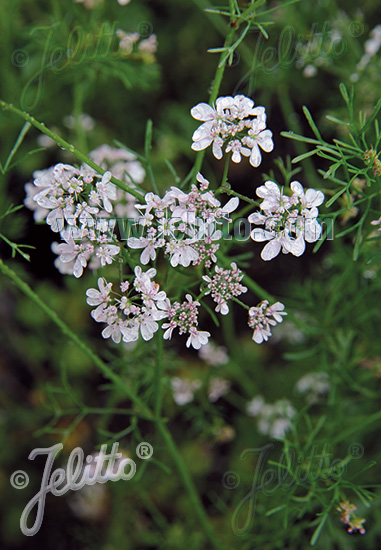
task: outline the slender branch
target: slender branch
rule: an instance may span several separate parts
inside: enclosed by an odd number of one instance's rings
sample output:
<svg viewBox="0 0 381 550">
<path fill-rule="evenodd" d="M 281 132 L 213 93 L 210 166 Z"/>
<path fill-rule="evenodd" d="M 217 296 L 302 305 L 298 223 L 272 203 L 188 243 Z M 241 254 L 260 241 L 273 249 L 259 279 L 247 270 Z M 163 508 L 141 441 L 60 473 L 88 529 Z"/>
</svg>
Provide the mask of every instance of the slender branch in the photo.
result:
<svg viewBox="0 0 381 550">
<path fill-rule="evenodd" d="M 33 117 L 27 113 L 20 110 L 12 105 L 0 100 L 0 105 L 3 110 L 12 112 L 23 118 L 26 121 L 37 128 L 38 130 L 47 135 L 63 148 L 73 154 L 79 160 L 94 169 L 99 174 L 103 175 L 106 171 L 94 162 L 86 155 L 80 151 L 73 145 L 69 143 L 46 127 L 45 125 L 39 122 Z M 111 181 L 118 187 L 140 200 L 142 198 L 142 194 L 126 185 L 112 175 Z"/>
<path fill-rule="evenodd" d="M 167 447 L 171 454 L 175 464 L 180 474 L 194 508 L 194 512 L 208 537 L 209 540 L 213 548 L 217 550 L 222 550 L 223 546 L 219 542 L 213 528 L 210 523 L 204 509 L 191 477 L 181 455 L 178 450 L 170 433 L 161 420 L 157 424 L 159 431 Z"/>
<path fill-rule="evenodd" d="M 53 310 L 31 289 L 29 285 L 25 282 L 11 269 L 0 259 L 0 271 L 5 275 L 29 298 L 44 311 L 47 316 L 60 328 L 62 332 L 76 344 L 94 363 L 103 374 L 123 391 L 140 410 L 145 417 L 154 420 L 154 416 L 150 409 L 145 404 L 129 387 L 120 377 L 116 374 L 73 332 L 65 322 L 61 320 L 57 313 Z"/>
<path fill-rule="evenodd" d="M 226 52 L 224 49 L 221 53 L 214 78 L 209 100 L 209 104 L 212 105 L 216 100 L 218 96 L 228 58 L 226 56 Z M 235 32 L 237 27 L 233 25 L 235 15 L 233 2 L 229 0 L 231 14 L 230 19 L 229 29 L 227 33 L 223 48 L 225 49 L 231 46 Z M 198 152 L 193 170 L 193 176 L 194 178 L 201 169 L 205 153 L 205 149 Z"/>
<path fill-rule="evenodd" d="M 231 155 L 230 151 L 226 156 L 225 162 L 224 169 L 221 182 L 220 189 L 223 189 L 227 184 L 227 180 L 229 167 Z"/>
<path fill-rule="evenodd" d="M 163 367 L 163 337 L 160 331 L 156 334 L 157 348 L 156 362 L 155 379 L 155 386 L 154 384 L 155 392 L 155 402 L 154 409 L 156 417 L 160 418 L 161 409 L 162 401 L 162 389 Z"/>
</svg>

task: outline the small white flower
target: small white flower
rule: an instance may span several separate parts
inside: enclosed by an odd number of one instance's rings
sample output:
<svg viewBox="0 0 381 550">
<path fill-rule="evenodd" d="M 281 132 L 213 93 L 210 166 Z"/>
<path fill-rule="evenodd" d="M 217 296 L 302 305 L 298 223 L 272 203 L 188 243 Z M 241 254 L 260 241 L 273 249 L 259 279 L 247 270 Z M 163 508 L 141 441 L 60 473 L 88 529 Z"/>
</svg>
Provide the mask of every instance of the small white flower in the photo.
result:
<svg viewBox="0 0 381 550">
<path fill-rule="evenodd" d="M 222 346 L 218 346 L 212 342 L 208 342 L 208 343 L 201 347 L 199 351 L 199 355 L 201 359 L 210 365 L 216 367 L 226 364 L 229 360 L 229 357 L 227 353 L 227 349 Z"/>
<path fill-rule="evenodd" d="M 154 54 L 155 54 L 157 50 L 158 44 L 157 38 L 155 34 L 151 34 L 148 38 L 141 41 L 138 46 L 138 50 L 143 53 Z"/>
<path fill-rule="evenodd" d="M 323 399 L 324 395 L 328 394 L 331 388 L 328 374 L 324 372 L 312 372 L 305 375 L 297 381 L 295 388 L 296 388 L 297 392 L 305 396 L 308 403 L 313 404 L 317 403 Z"/>
<path fill-rule="evenodd" d="M 192 240 L 186 240 L 182 241 L 170 241 L 167 245 L 165 252 L 170 255 L 170 262 L 173 268 L 181 264 L 184 267 L 188 267 L 192 262 L 197 261 L 199 255 L 197 251 L 191 245 L 186 243 L 192 243 Z"/>
<path fill-rule="evenodd" d="M 236 163 L 242 162 L 241 161 L 241 155 L 248 157 L 250 156 L 251 152 L 249 148 L 242 146 L 241 142 L 238 139 L 230 141 L 227 145 L 225 149 L 226 153 L 232 151 L 232 161 Z"/>
<path fill-rule="evenodd" d="M 194 400 L 194 392 L 201 387 L 201 380 L 195 380 L 191 381 L 184 378 L 174 377 L 171 381 L 171 385 L 175 402 L 179 405 L 182 406 Z"/>
<path fill-rule="evenodd" d="M 249 308 L 249 319 L 248 324 L 250 328 L 254 329 L 252 340 L 259 344 L 266 340 L 271 336 L 271 331 L 270 327 L 275 325 L 283 321 L 283 316 L 288 314 L 284 310 L 284 305 L 279 302 L 277 302 L 270 306 L 268 301 L 264 299 L 258 306 Z"/>
<path fill-rule="evenodd" d="M 208 396 L 209 401 L 212 403 L 216 402 L 220 397 L 222 397 L 228 393 L 230 389 L 230 382 L 224 379 L 220 378 L 212 378 L 209 383 Z"/>
<path fill-rule="evenodd" d="M 88 305 L 93 306 L 98 306 L 102 304 L 107 304 L 110 300 L 110 294 L 112 287 L 112 283 L 108 283 L 104 278 L 100 277 L 98 280 L 98 286 L 99 290 L 93 289 L 89 289 L 85 292 L 88 297 L 86 301 L 87 301 Z"/>
<path fill-rule="evenodd" d="M 106 264 L 110 264 L 115 260 L 114 256 L 118 254 L 120 250 L 119 246 L 115 245 L 112 245 L 108 244 L 110 245 L 101 246 L 96 249 L 96 257 L 99 258 L 102 266 L 103 268 Z"/>
<path fill-rule="evenodd" d="M 100 198 L 103 202 L 103 206 L 106 212 L 111 213 L 113 208 L 111 201 L 116 201 L 117 197 L 116 191 L 116 187 L 110 180 L 112 176 L 111 171 L 106 171 L 102 177 L 101 181 L 96 184 L 96 189 L 98 194 Z"/>
<path fill-rule="evenodd" d="M 155 260 L 156 256 L 156 251 L 157 245 L 156 238 L 148 238 L 140 237 L 142 238 L 129 237 L 127 240 L 127 244 L 130 248 L 137 249 L 143 249 L 143 250 L 140 256 L 140 261 L 143 265 L 147 265 L 151 260 Z"/>
<path fill-rule="evenodd" d="M 266 404 L 262 396 L 257 396 L 247 404 L 247 411 L 250 416 L 258 417 L 258 431 L 264 435 L 269 435 L 276 439 L 282 439 L 285 437 L 286 433 L 291 427 L 291 421 L 295 416 L 296 412 L 287 399 L 279 400 L 273 404 Z"/>
<path fill-rule="evenodd" d="M 247 405 L 247 415 L 255 417 L 259 415 L 265 403 L 265 401 L 263 397 L 259 395 L 252 399 Z"/>
<path fill-rule="evenodd" d="M 208 340 L 208 339 L 211 335 L 209 332 L 205 331 L 198 331 L 195 327 L 191 327 L 189 330 L 189 337 L 186 343 L 187 348 L 188 347 L 192 346 L 194 349 L 198 350 L 202 347 L 200 346 L 207 344 Z"/>
</svg>

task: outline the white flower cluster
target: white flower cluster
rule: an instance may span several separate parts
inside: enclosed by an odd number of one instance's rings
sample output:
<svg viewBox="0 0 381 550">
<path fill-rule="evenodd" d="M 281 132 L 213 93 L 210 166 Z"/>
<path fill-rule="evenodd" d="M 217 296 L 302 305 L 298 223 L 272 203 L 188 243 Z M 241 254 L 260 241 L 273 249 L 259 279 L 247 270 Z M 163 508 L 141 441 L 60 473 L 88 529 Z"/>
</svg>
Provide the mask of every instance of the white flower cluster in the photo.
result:
<svg viewBox="0 0 381 550">
<path fill-rule="evenodd" d="M 212 366 L 217 367 L 225 364 L 229 362 L 229 357 L 227 353 L 227 349 L 223 346 L 217 346 L 214 342 L 210 341 L 199 350 L 199 357 L 208 364 Z"/>
<path fill-rule="evenodd" d="M 104 339 L 111 337 L 115 343 L 119 343 L 122 338 L 124 342 L 132 342 L 137 340 L 140 334 L 145 341 L 150 340 L 159 327 L 157 321 L 166 317 L 168 304 L 166 293 L 160 290 L 159 285 L 151 279 L 156 275 L 156 270 L 152 268 L 144 273 L 138 265 L 135 269 L 135 277 L 132 285 L 127 281 L 121 283 L 120 288 L 121 293 L 111 297 L 113 283 L 109 283 L 103 278 L 98 278 L 98 289 L 88 289 L 86 293 L 88 305 L 97 307 L 91 314 L 95 321 L 106 323 L 107 327 L 101 332 Z"/>
<path fill-rule="evenodd" d="M 88 9 L 92 9 L 98 5 L 102 4 L 105 0 L 74 0 L 74 2 L 78 3 L 82 3 Z M 131 0 L 117 0 L 118 4 L 122 6 L 129 4 Z"/>
<path fill-rule="evenodd" d="M 113 285 L 102 278 L 98 278 L 98 289 L 88 289 L 86 293 L 88 305 L 97 307 L 90 315 L 98 322 L 106 323 L 107 327 L 101 332 L 104 339 L 111 337 L 114 342 L 118 343 L 122 340 L 127 343 L 136 341 L 140 334 L 145 341 L 150 340 L 160 327 L 157 322 L 168 317 L 168 322 L 162 325 L 164 339 L 171 339 L 174 328 L 178 328 L 180 334 L 188 334 L 186 346 L 199 350 L 202 345 L 207 343 L 210 333 L 205 331 L 197 331 L 199 302 L 193 300 L 192 296 L 187 294 L 184 303 L 175 302 L 171 304 L 165 292 L 160 290 L 160 286 L 151 278 L 156 275 L 156 271 L 153 267 L 144 273 L 139 265 L 134 270 L 135 277 L 131 285 L 129 281 L 122 282 L 120 286 L 120 294 L 111 295 Z"/>
<path fill-rule="evenodd" d="M 315 404 L 322 400 L 323 397 L 330 392 L 331 387 L 328 374 L 324 372 L 312 372 L 308 373 L 298 380 L 295 387 L 297 392 L 305 396 L 307 402 L 311 404 Z"/>
<path fill-rule="evenodd" d="M 152 55 L 156 53 L 158 45 L 157 38 L 155 34 L 151 34 L 148 38 L 141 39 L 141 35 L 137 32 L 126 32 L 120 29 L 116 30 L 116 34 L 120 41 L 119 43 L 119 47 L 122 53 L 128 55 L 132 54 L 135 50 L 136 53 Z"/>
<path fill-rule="evenodd" d="M 262 158 L 260 149 L 266 152 L 271 152 L 274 147 L 271 130 L 266 129 L 266 117 L 265 108 L 261 106 L 254 107 L 254 101 L 243 95 L 220 97 L 216 100 L 215 108 L 205 103 L 200 103 L 191 109 L 191 114 L 195 119 L 204 122 L 193 134 L 192 150 L 200 151 L 212 144 L 213 155 L 218 159 L 222 159 L 224 147 L 225 153 L 232 152 L 232 161 L 238 164 L 241 160 L 241 155 L 249 158 L 250 164 L 256 168 L 260 165 Z"/>
<path fill-rule="evenodd" d="M 215 377 L 210 380 L 208 391 L 208 398 L 211 403 L 214 403 L 222 397 L 226 395 L 230 390 L 231 385 L 229 381 L 225 379 Z"/>
<path fill-rule="evenodd" d="M 65 272 L 70 272 L 76 277 L 80 277 L 89 260 L 93 258 L 93 267 L 97 267 L 112 263 L 120 249 L 112 233 L 113 223 L 108 219 L 112 209 L 112 201 L 116 201 L 116 186 L 110 181 L 112 172 L 106 172 L 102 177 L 86 165 L 76 168 L 70 165 L 60 163 L 46 170 L 37 172 L 33 183 L 25 186 L 27 194 L 25 205 L 35 210 L 35 218 L 40 221 L 45 220 L 54 232 L 60 233 L 64 244 L 53 244 L 53 250 L 60 255 L 58 267 Z"/>
<path fill-rule="evenodd" d="M 82 129 L 87 132 L 91 132 L 95 127 L 95 120 L 91 116 L 86 113 L 81 113 L 77 116 L 71 114 L 64 117 L 63 122 L 66 127 L 73 130 L 76 129 L 77 125 Z M 54 142 L 51 138 L 47 138 L 50 140 Z"/>
<path fill-rule="evenodd" d="M 192 380 L 181 377 L 175 377 L 171 379 L 171 387 L 173 394 L 174 401 L 179 405 L 182 406 L 193 401 L 195 391 L 202 387 L 202 382 L 198 379 Z M 208 389 L 208 398 L 211 403 L 215 403 L 219 399 L 228 393 L 230 389 L 230 382 L 221 378 L 214 377 L 210 379 Z"/>
<path fill-rule="evenodd" d="M 283 320 L 283 316 L 288 314 L 284 310 L 284 304 L 277 302 L 270 306 L 268 301 L 264 300 L 258 306 L 249 308 L 249 319 L 248 324 L 250 328 L 254 330 L 252 340 L 259 344 L 267 340 L 271 335 L 271 331 L 270 327 L 282 322 Z"/>
<path fill-rule="evenodd" d="M 317 241 L 320 237 L 322 230 L 317 218 L 319 212 L 317 207 L 324 202 L 324 193 L 309 188 L 305 194 L 301 183 L 293 181 L 290 186 L 293 193 L 291 197 L 283 194 L 283 190 L 274 182 L 268 180 L 264 185 L 259 187 L 256 192 L 258 196 L 264 199 L 260 206 L 262 213 L 256 212 L 248 217 L 249 222 L 258 225 L 265 225 L 264 229 L 255 228 L 251 233 L 251 238 L 257 242 L 269 241 L 262 250 L 261 255 L 262 259 L 266 261 L 270 260 L 277 256 L 281 250 L 285 254 L 290 253 L 299 257 L 305 250 L 305 241 L 311 243 Z"/>
<path fill-rule="evenodd" d="M 254 417 L 258 417 L 258 430 L 261 434 L 270 436 L 276 439 L 283 439 L 288 431 L 291 427 L 291 421 L 295 416 L 296 412 L 288 400 L 284 399 L 276 401 L 274 404 L 267 404 L 262 396 L 257 396 L 247 404 L 247 415 Z"/>
<path fill-rule="evenodd" d="M 217 304 L 215 311 L 225 315 L 229 313 L 229 308 L 227 303 L 232 297 L 236 297 L 243 293 L 247 292 L 247 288 L 240 283 L 244 275 L 237 267 L 236 263 L 232 263 L 230 270 L 215 266 L 215 273 L 211 278 L 205 274 L 202 278 L 208 283 L 205 295 L 211 294 L 212 298 Z"/>
<path fill-rule="evenodd" d="M 199 389 L 200 389 L 202 384 L 200 380 L 189 380 L 185 378 L 175 377 L 171 379 L 171 389 L 172 387 L 174 401 L 179 405 L 182 406 L 189 403 L 193 401 L 194 397 L 194 392 Z"/>
<path fill-rule="evenodd" d="M 54 241 L 52 249 L 59 257 L 54 261 L 57 268 L 62 274 L 71 274 L 78 278 L 83 274 L 83 270 L 88 264 L 93 270 L 111 263 L 120 251 L 120 247 L 114 234 L 115 220 L 110 218 L 111 212 L 117 217 L 136 217 L 135 199 L 131 194 L 119 189 L 110 181 L 111 173 L 121 181 L 133 188 L 144 180 L 145 172 L 141 164 L 133 154 L 123 149 L 113 148 L 107 145 L 102 145 L 90 153 L 90 158 L 108 172 L 101 176 L 86 165 L 76 168 L 70 165 L 62 163 L 34 173 L 34 182 L 25 184 L 26 198 L 23 203 L 33 211 L 35 220 L 39 222 L 45 220 L 54 232 L 59 232 L 64 242 L 60 244 Z"/>
<path fill-rule="evenodd" d="M 375 26 L 370 33 L 370 38 L 365 42 L 364 47 L 365 52 L 357 66 L 357 71 L 362 71 L 368 65 L 371 60 L 373 56 L 377 55 L 378 52 L 381 47 L 381 25 Z M 359 73 L 354 73 L 351 77 L 352 81 L 356 81 L 359 77 Z"/>
<path fill-rule="evenodd" d="M 143 183 L 145 176 L 145 171 L 141 163 L 134 154 L 124 149 L 112 147 L 106 144 L 100 146 L 91 152 L 89 156 L 94 162 L 105 170 L 110 170 L 116 178 L 134 190 L 137 184 Z M 137 212 L 135 207 L 136 201 L 134 196 L 117 187 L 116 192 L 116 202 L 115 200 L 113 211 L 118 218 L 137 218 Z"/>
<path fill-rule="evenodd" d="M 198 326 L 198 308 L 201 304 L 197 301 L 193 301 L 192 295 L 187 294 L 186 299 L 183 303 L 175 302 L 172 304 L 168 304 L 167 309 L 168 323 L 164 323 L 161 328 L 165 329 L 164 339 L 171 339 L 174 328 L 178 328 L 180 335 L 187 333 L 189 334 L 186 344 L 187 348 L 191 346 L 195 349 L 200 349 L 202 345 L 207 344 L 210 333 L 206 331 L 198 331 L 196 327 Z"/>
<path fill-rule="evenodd" d="M 196 180 L 201 184 L 199 189 L 194 185 L 188 194 L 173 186 L 162 198 L 152 193 L 145 194 L 145 204 L 135 206 L 141 214 L 136 223 L 142 230 L 142 235 L 138 237 L 128 237 L 127 244 L 130 248 L 143 249 L 140 256 L 140 262 L 144 265 L 148 264 L 150 260 L 155 260 L 158 249 L 163 249 L 173 268 L 179 265 L 186 267 L 203 263 L 206 267 L 210 267 L 212 263 L 217 261 L 215 254 L 219 247 L 217 241 L 222 238 L 222 231 L 216 229 L 216 225 L 221 225 L 224 219 L 229 220 L 228 215 L 236 209 L 240 200 L 232 197 L 223 208 L 212 192 L 207 190 L 209 182 L 199 173 Z"/>
</svg>

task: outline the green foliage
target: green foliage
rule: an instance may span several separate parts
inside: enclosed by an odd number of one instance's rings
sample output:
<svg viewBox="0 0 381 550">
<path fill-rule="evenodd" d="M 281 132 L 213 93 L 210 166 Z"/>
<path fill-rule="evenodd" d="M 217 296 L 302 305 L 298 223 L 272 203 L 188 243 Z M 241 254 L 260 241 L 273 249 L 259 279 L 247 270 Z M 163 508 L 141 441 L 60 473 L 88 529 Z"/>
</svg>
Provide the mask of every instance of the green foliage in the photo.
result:
<svg viewBox="0 0 381 550">
<path fill-rule="evenodd" d="M 380 297 L 380 226 L 370 224 L 381 216 L 380 55 L 364 60 L 364 46 L 377 18 L 378 2 L 367 0 L 359 7 L 341 2 L 288 1 L 277 5 L 265 0 L 211 2 L 165 0 L 159 4 L 133 0 L 126 6 L 107 0 L 92 9 L 71 0 L 3 0 L 0 9 L 1 70 L 0 235 L 3 258 L 0 262 L 1 377 L 1 455 L 0 475 L 3 548 L 13 549 L 57 546 L 100 549 L 125 548 L 277 550 L 378 548 L 381 540 L 379 406 L 381 386 Z M 36 170 L 61 162 L 88 164 L 101 173 L 106 171 L 88 158 L 89 151 L 106 142 L 134 153 L 147 172 L 145 183 L 111 181 L 140 200 L 148 190 L 162 195 L 173 184 L 187 192 L 201 166 L 216 193 L 239 198 L 241 202 L 232 219 L 245 218 L 259 206 L 254 189 L 262 183 L 260 173 L 248 166 L 219 163 L 206 151 L 194 155 L 189 146 L 196 124 L 188 110 L 199 102 L 241 93 L 254 98 L 256 106 L 265 104 L 276 147 L 271 157 L 264 159 L 262 178 L 275 181 L 287 190 L 296 176 L 305 186 L 323 190 L 326 199 L 318 217 L 325 230 L 311 253 L 298 258 L 283 256 L 270 262 L 259 261 L 259 248 L 243 239 L 223 240 L 219 260 L 225 269 L 234 261 L 244 270 L 250 304 L 260 299 L 284 301 L 288 315 L 267 344 L 255 345 L 247 331 L 247 319 L 234 303 L 228 316 L 218 317 L 208 296 L 199 293 L 199 275 L 179 267 L 171 271 L 158 261 L 158 278 L 180 298 L 187 291 L 204 303 L 203 323 L 227 349 L 228 360 L 216 369 L 185 348 L 180 338 L 163 347 L 163 339 L 117 346 L 101 338 L 89 314 L 85 294 L 107 270 L 76 279 L 58 274 L 53 265 L 50 229 L 36 224 L 23 204 L 25 184 Z M 65 467 L 70 451 L 79 445 L 87 455 L 114 442 L 139 465 L 132 481 L 106 484 L 98 515 L 78 517 L 74 510 L 74 494 L 49 499 L 40 533 L 28 539 L 20 533 L 19 520 L 24 506 L 40 487 L 44 461 L 27 461 L 31 449 L 61 442 L 65 447 L 55 465 Z M 261 417 L 253 418 L 246 413 L 249 402 L 260 394 L 268 405 L 287 399 L 296 412 L 284 437 L 274 438 L 261 432 Z M 139 51 L 137 44 L 128 52 L 119 50 L 117 30 L 138 33 L 140 41 L 155 33 L 159 44 L 156 55 Z M 175 376 L 201 382 L 192 401 L 181 407 L 174 401 L 172 383 Z M 366 535 L 350 534 L 341 519 L 342 503 L 348 500 L 359 508 L 353 517 L 366 520 Z M 317 395 L 298 391 L 298 381 L 309 372 L 324 376 L 330 390 Z M 10 474 L 21 468 L 29 473 L 31 481 L 29 488 L 17 492 L 9 483 Z M 214 403 L 209 399 L 210 383 L 217 377 L 228 381 L 231 389 Z M 144 440 L 153 444 L 154 454 L 151 460 L 136 460 L 136 446 Z M 80 123 L 83 112 L 93 117 L 94 129 L 87 129 Z M 120 257 L 133 269 L 136 262 L 125 247 Z"/>
</svg>

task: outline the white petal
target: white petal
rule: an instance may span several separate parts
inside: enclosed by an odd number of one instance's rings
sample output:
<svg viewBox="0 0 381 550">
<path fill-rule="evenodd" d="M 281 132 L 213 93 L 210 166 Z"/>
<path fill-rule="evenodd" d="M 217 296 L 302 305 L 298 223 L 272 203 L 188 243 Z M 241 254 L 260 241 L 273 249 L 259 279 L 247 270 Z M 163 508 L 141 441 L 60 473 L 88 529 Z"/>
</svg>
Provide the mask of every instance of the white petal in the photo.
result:
<svg viewBox="0 0 381 550">
<path fill-rule="evenodd" d="M 302 236 L 295 239 L 284 239 L 282 242 L 284 248 L 289 252 L 294 255 L 298 257 L 304 253 L 305 249 L 305 242 L 303 236 Z"/>
<path fill-rule="evenodd" d="M 307 204 L 309 208 L 314 207 L 320 206 L 324 201 L 324 194 L 320 191 L 319 191 L 312 189 L 308 189 L 306 192 L 306 198 Z"/>
<path fill-rule="evenodd" d="M 232 197 L 228 202 L 223 208 L 223 213 L 230 213 L 236 210 L 239 205 L 239 201 L 238 197 Z"/>
<path fill-rule="evenodd" d="M 269 130 L 265 130 L 259 134 L 258 139 L 258 145 L 266 152 L 270 152 L 274 149 L 274 144 L 272 138 L 272 132 Z"/>
<path fill-rule="evenodd" d="M 212 142 L 212 138 L 210 138 L 208 137 L 196 142 L 192 143 L 192 147 L 191 145 L 192 150 L 199 151 L 204 149 L 208 147 Z"/>
<path fill-rule="evenodd" d="M 212 140 L 211 134 L 211 130 L 214 124 L 213 120 L 208 122 L 206 122 L 199 126 L 195 131 L 192 136 L 192 140 L 195 141 L 200 141 L 206 138 Z"/>
<path fill-rule="evenodd" d="M 253 167 L 257 167 L 260 165 L 261 161 L 261 154 L 258 145 L 255 143 L 252 149 L 251 155 L 250 158 L 250 163 Z"/>
<path fill-rule="evenodd" d="M 268 261 L 276 257 L 279 253 L 281 249 L 281 245 L 278 239 L 273 239 L 273 240 L 266 244 L 261 253 L 261 257 L 264 261 Z"/>
<path fill-rule="evenodd" d="M 294 194 L 295 193 L 297 196 L 302 197 L 304 194 L 304 190 L 302 185 L 297 181 L 293 181 L 292 183 L 291 181 L 290 187 Z"/>
<path fill-rule="evenodd" d="M 248 218 L 248 221 L 257 225 L 259 225 L 264 224 L 267 218 L 263 215 L 258 212 L 253 212 L 255 213 L 250 214 Z"/>
<path fill-rule="evenodd" d="M 215 116 L 215 111 L 211 106 L 206 103 L 199 103 L 199 104 L 193 107 L 190 112 L 191 112 L 192 117 L 196 119 L 197 120 L 206 121 L 211 120 L 216 117 Z"/>
<path fill-rule="evenodd" d="M 274 238 L 275 233 L 259 228 L 256 228 L 251 232 L 250 236 L 253 240 L 257 242 L 261 242 L 269 240 Z"/>
<path fill-rule="evenodd" d="M 216 139 L 213 141 L 213 145 L 212 150 L 214 156 L 219 160 L 222 158 L 223 154 L 221 144 Z"/>
<path fill-rule="evenodd" d="M 145 239 L 141 239 L 134 237 L 129 237 L 127 240 L 127 246 L 136 249 L 144 248 L 146 245 Z"/>
</svg>

